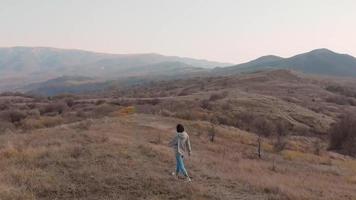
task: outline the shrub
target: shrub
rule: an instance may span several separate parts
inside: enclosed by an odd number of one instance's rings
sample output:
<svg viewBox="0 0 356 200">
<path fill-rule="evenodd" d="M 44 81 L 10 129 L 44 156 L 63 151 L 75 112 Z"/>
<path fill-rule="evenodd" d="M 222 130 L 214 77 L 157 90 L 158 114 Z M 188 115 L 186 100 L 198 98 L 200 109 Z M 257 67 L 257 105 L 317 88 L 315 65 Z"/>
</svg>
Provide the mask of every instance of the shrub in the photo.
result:
<svg viewBox="0 0 356 200">
<path fill-rule="evenodd" d="M 189 111 L 178 111 L 175 115 L 175 117 L 187 120 L 193 120 L 193 116 L 191 112 Z"/>
<path fill-rule="evenodd" d="M 161 103 L 161 100 L 157 98 L 155 98 L 149 101 L 149 103 L 153 105 L 157 105 L 157 104 Z"/>
<path fill-rule="evenodd" d="M 333 124 L 330 130 L 330 134 L 329 149 L 331 150 L 335 150 L 347 155 L 356 156 L 356 118 L 355 114 L 350 113 L 346 113 L 348 114 L 343 115 L 339 121 L 337 123 Z"/>
<path fill-rule="evenodd" d="M 170 117 L 174 114 L 168 110 L 164 109 L 162 110 L 161 110 L 160 114 L 163 116 Z"/>
<path fill-rule="evenodd" d="M 4 110 L 9 109 L 9 106 L 7 104 L 3 103 L 1 104 L 0 105 L 0 111 Z"/>
<path fill-rule="evenodd" d="M 106 104 L 106 103 L 96 107 L 94 111 L 94 115 L 97 117 L 104 116 L 108 115 L 108 114 L 117 110 L 117 107 L 113 105 L 109 104 Z"/>
<path fill-rule="evenodd" d="M 95 105 L 101 105 L 107 102 L 104 100 L 97 100 L 95 103 Z"/>
<path fill-rule="evenodd" d="M 7 130 L 11 130 L 15 128 L 13 124 L 9 122 L 0 121 L 0 134 L 1 134 Z"/>
<path fill-rule="evenodd" d="M 24 112 L 17 110 L 7 110 L 0 113 L 0 119 L 1 119 L 8 122 L 15 123 L 19 122 L 24 119 L 26 118 L 26 114 Z"/>
<path fill-rule="evenodd" d="M 41 108 L 40 107 L 40 111 L 41 115 L 50 113 L 61 114 L 63 113 L 66 108 L 67 110 L 67 105 L 64 103 L 60 102 L 58 103 L 54 103 L 48 104 Z"/>
<path fill-rule="evenodd" d="M 314 149 L 314 153 L 315 155 L 319 155 L 320 157 L 321 153 L 322 147 L 321 141 L 317 139 L 317 141 L 316 139 L 313 143 Z"/>
<path fill-rule="evenodd" d="M 200 103 L 200 107 L 207 110 L 212 110 L 213 106 L 210 102 L 209 100 L 205 99 L 204 101 L 203 99 Z"/>
<path fill-rule="evenodd" d="M 135 106 L 137 112 L 142 113 L 148 114 L 152 114 L 156 113 L 157 110 L 156 107 L 149 104 L 145 104 L 143 105 L 139 105 Z"/>
<path fill-rule="evenodd" d="M 348 101 L 349 105 L 354 106 L 356 106 L 356 99 L 354 98 L 348 98 Z"/>
<path fill-rule="evenodd" d="M 255 119 L 252 124 L 253 126 L 254 131 L 258 134 L 264 136 L 269 136 L 274 132 L 275 128 L 273 124 L 270 120 L 267 119 L 262 117 L 259 117 Z"/>
<path fill-rule="evenodd" d="M 54 116 L 56 117 L 42 117 L 40 120 L 40 121 L 43 125 L 45 127 L 51 127 L 59 125 L 63 123 L 63 121 L 62 117 L 58 116 Z"/>
<path fill-rule="evenodd" d="M 234 118 L 236 119 L 233 125 L 238 128 L 244 129 L 245 130 L 250 131 L 251 128 L 254 129 L 253 127 L 255 126 L 254 121 L 257 120 L 258 117 L 253 112 L 249 111 L 241 111 L 243 112 L 236 113 L 234 114 Z"/>
<path fill-rule="evenodd" d="M 230 102 L 227 101 L 227 102 L 221 105 L 221 109 L 225 111 L 230 111 L 234 108 L 233 107 L 230 103 Z"/>
<path fill-rule="evenodd" d="M 131 106 L 127 106 L 129 107 L 125 107 L 119 110 L 120 114 L 121 115 L 125 115 L 123 116 L 127 115 L 130 115 L 135 113 L 136 111 L 135 107 Z"/>
<path fill-rule="evenodd" d="M 277 121 L 275 128 L 276 139 L 274 143 L 274 150 L 278 152 L 284 150 L 287 144 L 286 138 L 285 138 L 287 135 L 288 128 L 287 124 L 282 121 Z"/>
<path fill-rule="evenodd" d="M 189 90 L 185 89 L 184 89 L 178 93 L 177 96 L 185 96 L 190 95 L 190 94 Z"/>
<path fill-rule="evenodd" d="M 27 115 L 33 117 L 37 118 L 40 117 L 40 111 L 36 109 L 32 109 L 32 110 L 27 111 Z"/>
<path fill-rule="evenodd" d="M 328 91 L 339 94 L 349 97 L 356 97 L 356 89 L 352 87 L 349 87 L 337 85 L 330 85 L 325 88 Z"/>
<path fill-rule="evenodd" d="M 334 96 L 326 98 L 326 101 L 330 103 L 334 103 L 340 105 L 349 105 L 350 103 L 349 99 L 347 97 L 338 95 L 336 96 Z"/>
<path fill-rule="evenodd" d="M 125 106 L 129 106 L 133 104 L 132 101 L 123 99 L 118 99 L 118 100 L 110 102 L 112 105 Z M 100 100 L 96 102 L 96 105 L 100 105 L 105 103 L 105 101 L 104 100 Z"/>
<path fill-rule="evenodd" d="M 29 107 L 27 108 L 31 109 L 35 109 L 37 105 L 34 103 L 30 103 L 26 105 Z"/>
<path fill-rule="evenodd" d="M 76 117 L 83 118 L 87 118 L 91 115 L 90 114 L 84 111 L 80 110 L 81 111 L 76 112 Z"/>
<path fill-rule="evenodd" d="M 93 123 L 92 124 L 92 120 L 84 120 L 86 121 L 82 121 L 75 124 L 74 125 L 73 127 L 80 130 L 89 130 Z"/>
<path fill-rule="evenodd" d="M 74 99 L 70 98 L 67 98 L 64 100 L 68 107 L 71 107 L 75 104 Z"/>
<path fill-rule="evenodd" d="M 220 124 L 232 126 L 233 124 L 234 126 L 233 121 L 229 116 L 220 114 L 221 115 L 217 114 L 213 116 L 213 119 L 216 121 L 213 121 L 217 123 L 215 124 Z"/>
<path fill-rule="evenodd" d="M 22 123 L 22 127 L 25 129 L 33 129 L 46 128 L 55 126 L 59 125 L 63 123 L 63 121 L 62 117 L 58 116 L 50 117 L 52 116 L 43 116 L 45 117 L 41 117 L 38 119 L 32 118 L 28 118 L 23 121 Z"/>
<path fill-rule="evenodd" d="M 228 92 L 224 91 L 226 92 L 219 93 L 215 93 L 210 96 L 209 100 L 212 101 L 216 101 L 222 99 L 224 99 L 226 96 L 227 98 Z"/>
<path fill-rule="evenodd" d="M 162 101 L 159 99 L 155 98 L 153 99 L 141 99 L 135 100 L 133 104 L 140 105 L 150 104 L 151 105 L 156 105 L 160 103 Z"/>
</svg>

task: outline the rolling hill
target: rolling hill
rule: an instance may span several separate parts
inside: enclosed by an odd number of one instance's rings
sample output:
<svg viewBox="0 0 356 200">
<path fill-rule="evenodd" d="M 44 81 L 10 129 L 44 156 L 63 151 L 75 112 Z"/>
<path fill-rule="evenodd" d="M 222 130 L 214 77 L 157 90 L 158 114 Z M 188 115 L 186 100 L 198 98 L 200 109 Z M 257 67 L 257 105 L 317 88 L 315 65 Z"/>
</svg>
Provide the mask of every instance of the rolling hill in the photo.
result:
<svg viewBox="0 0 356 200">
<path fill-rule="evenodd" d="M 229 63 L 222 63 L 196 59 L 172 56 L 165 56 L 158 54 L 110 54 L 93 52 L 80 50 L 51 48 L 47 47 L 13 47 L 11 48 L 0 48 L 0 91 L 14 90 L 19 88 L 28 87 L 29 84 L 43 82 L 47 84 L 49 80 L 56 79 L 63 76 L 69 76 L 73 77 L 80 76 L 95 78 L 99 80 L 113 80 L 131 77 L 143 77 L 174 76 L 193 75 L 197 73 L 201 74 L 209 71 L 208 69 L 220 66 L 229 66 Z"/>
<path fill-rule="evenodd" d="M 103 91 L 112 89 L 117 88 L 123 88 L 130 87 L 134 85 L 140 85 L 154 80 L 154 77 L 151 78 L 147 77 L 132 77 L 122 78 L 115 80 L 105 80 L 88 77 L 78 76 L 62 76 L 57 78 L 51 79 L 43 82 L 33 83 L 17 89 L 15 90 L 29 94 L 45 96 L 53 96 L 61 94 L 88 94 L 99 93 Z M 160 80 L 163 80 L 163 77 L 160 77 Z"/>
<path fill-rule="evenodd" d="M 38 47 L 34 48 L 30 47 L 16 47 L 12 48 L 0 48 L 0 91 L 11 90 L 41 94 L 46 95 L 54 95 L 62 93 L 73 93 L 94 92 L 113 87 L 118 87 L 140 83 L 146 83 L 153 80 L 167 80 L 207 76 L 226 76 L 257 71 L 262 71 L 270 69 L 289 69 L 309 74 L 346 77 L 356 77 L 356 58 L 349 55 L 336 53 L 327 49 L 318 49 L 288 58 L 284 58 L 272 55 L 264 56 L 249 62 L 233 66 L 227 63 L 221 63 L 195 59 L 161 55 L 157 54 L 108 54 L 77 50 L 68 50 L 52 48 Z M 93 79 L 89 81 L 76 80 L 77 77 L 87 77 Z M 63 77 L 70 77 L 71 80 L 63 79 Z"/>
<path fill-rule="evenodd" d="M 213 68 L 219 66 L 227 66 L 232 64 L 226 63 L 212 62 L 210 61 L 172 56 L 165 56 L 157 54 L 108 54 L 92 52 L 80 50 L 72 50 L 42 47 L 14 47 L 10 48 L 0 48 L 0 81 L 6 78 L 8 85 L 24 85 L 30 82 L 37 82 L 44 81 L 62 76 L 83 76 L 104 78 L 109 79 L 113 79 L 121 77 L 140 76 L 163 75 L 173 75 L 200 72 L 204 72 L 209 68 Z"/>
<path fill-rule="evenodd" d="M 221 68 L 217 68 L 213 70 L 213 74 L 224 75 L 238 73 L 249 72 L 276 68 L 279 69 L 290 69 L 301 72 L 309 74 L 325 75 L 336 76 L 345 76 L 356 77 L 356 58 L 352 56 L 346 54 L 342 54 L 336 53 L 327 49 L 317 49 L 312 51 L 294 56 L 289 58 L 284 58 L 276 56 L 265 56 L 249 62 L 229 67 Z"/>
<path fill-rule="evenodd" d="M 303 200 L 307 199 L 320 200 L 348 200 L 356 198 L 356 151 L 342 151 L 342 149 L 329 150 L 329 129 L 345 112 L 356 113 L 356 95 L 355 80 L 340 79 L 311 76 L 289 70 L 272 70 L 260 72 L 221 77 L 204 77 L 170 81 L 157 81 L 120 90 L 109 91 L 105 94 L 79 95 L 62 95 L 51 98 L 45 98 L 17 93 L 13 94 L 9 93 L 0 95 L 0 141 L 1 169 L 0 200 L 25 199 L 34 200 L 71 199 L 197 199 L 216 200 L 221 199 L 272 200 Z M 193 152 L 184 162 L 193 181 L 189 183 L 170 175 L 175 168 L 173 149 L 167 145 L 174 135 L 177 123 L 183 124 L 190 136 Z M 93 79 L 85 77 L 61 77 L 46 84 L 74 83 L 83 82 L 90 83 Z M 261 158 L 257 154 L 259 143 L 262 151 Z M 351 142 L 345 147 L 355 149 Z"/>
</svg>

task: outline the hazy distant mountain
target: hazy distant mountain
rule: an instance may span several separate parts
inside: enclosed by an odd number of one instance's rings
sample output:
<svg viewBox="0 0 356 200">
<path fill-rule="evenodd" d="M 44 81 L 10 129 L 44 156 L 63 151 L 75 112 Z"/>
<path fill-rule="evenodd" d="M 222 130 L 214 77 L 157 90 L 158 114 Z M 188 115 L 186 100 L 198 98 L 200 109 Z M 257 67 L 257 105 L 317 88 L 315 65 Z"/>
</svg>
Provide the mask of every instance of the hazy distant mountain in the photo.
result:
<svg viewBox="0 0 356 200">
<path fill-rule="evenodd" d="M 145 67 L 149 66 L 154 68 L 157 63 L 161 68 L 163 63 L 167 64 L 170 62 L 175 66 L 174 70 L 178 67 L 177 62 L 182 63 L 178 65 L 183 66 L 190 71 L 195 67 L 198 68 L 211 68 L 221 66 L 227 66 L 232 64 L 215 62 L 203 60 L 170 56 L 165 56 L 157 54 L 111 54 L 97 53 L 79 50 L 68 50 L 51 48 L 39 47 L 34 48 L 30 47 L 14 47 L 12 48 L 0 48 L 0 77 L 18 76 L 20 75 L 29 76 L 37 76 L 39 77 L 49 75 L 59 76 L 66 75 L 95 76 L 108 76 L 112 77 L 129 76 L 132 74 L 126 74 L 122 72 L 130 72 L 130 69 L 135 68 L 136 70 L 140 70 L 140 66 Z M 151 72 L 146 69 L 147 74 Z"/>
<path fill-rule="evenodd" d="M 109 54 L 92 52 L 80 50 L 72 50 L 42 47 L 14 47 L 10 48 L 0 48 L 0 91 L 10 90 L 27 85 L 30 83 L 41 82 L 63 76 L 79 76 L 94 77 L 107 80 L 135 76 L 170 76 L 187 74 L 206 73 L 212 68 L 220 66 L 230 66 L 231 64 L 188 58 L 172 56 L 165 56 L 157 54 Z"/>
<path fill-rule="evenodd" d="M 47 96 L 52 96 L 60 94 L 76 94 L 95 93 L 99 93 L 113 88 L 120 89 L 136 85 L 140 85 L 148 83 L 159 80 L 162 81 L 167 80 L 188 79 L 196 76 L 195 73 L 182 74 L 178 73 L 174 73 L 170 75 L 160 75 L 160 74 L 148 76 L 142 76 L 122 77 L 118 79 L 114 80 L 106 80 L 93 78 L 89 77 L 75 76 L 64 76 L 56 78 L 41 82 L 29 84 L 25 86 L 16 89 L 16 91 L 33 94 Z M 208 74 L 203 74 L 204 76 L 208 76 Z M 202 75 L 200 72 L 198 75 L 200 76 Z"/>
<path fill-rule="evenodd" d="M 275 56 L 265 56 L 249 62 L 229 67 L 221 68 L 216 68 L 212 72 L 220 75 L 235 73 L 248 72 L 262 70 L 272 68 L 287 69 L 291 69 L 302 72 L 306 73 L 322 75 L 343 76 L 351 76 L 356 77 L 356 58 L 346 54 L 339 54 L 334 52 L 327 49 L 317 49 L 310 52 L 301 54 L 288 58 L 283 58 Z"/>
<path fill-rule="evenodd" d="M 77 93 L 96 92 L 109 87 L 110 85 L 110 81 L 102 81 L 88 77 L 78 76 L 64 76 L 42 82 L 30 84 L 18 90 L 20 91 L 32 94 L 40 95 L 49 96 L 66 93 Z"/>
<path fill-rule="evenodd" d="M 336 53 L 326 49 L 319 49 L 306 53 L 287 58 L 270 55 L 261 57 L 255 60 L 245 63 L 229 67 L 221 67 L 229 64 L 200 60 L 155 54 L 111 54 L 97 53 L 79 50 L 67 50 L 51 48 L 45 48 L 15 47 L 13 48 L 0 48 L 0 91 L 12 89 L 17 89 L 23 91 L 31 91 L 46 95 L 52 95 L 66 92 L 75 93 L 95 91 L 104 89 L 113 86 L 145 82 L 158 79 L 162 80 L 166 80 L 186 78 L 197 76 L 220 75 L 228 75 L 270 69 L 290 69 L 306 73 L 322 75 L 345 76 L 351 76 L 356 77 L 356 58 L 349 55 Z M 207 68 L 218 66 L 212 70 Z"/>
<path fill-rule="evenodd" d="M 194 77 L 198 75 L 201 76 L 208 76 L 209 74 L 204 71 L 198 71 L 194 68 L 178 62 L 175 63 L 169 62 L 161 63 L 152 66 L 144 66 L 137 68 L 133 68 L 124 73 L 133 75 L 129 77 L 123 77 L 111 80 L 96 78 L 81 76 L 63 76 L 52 79 L 46 81 L 29 84 L 21 87 L 17 87 L 16 91 L 45 96 L 51 96 L 66 93 L 76 94 L 91 93 L 99 93 L 111 88 L 123 88 L 135 85 L 147 83 L 158 80 L 165 80 L 186 79 Z"/>
</svg>

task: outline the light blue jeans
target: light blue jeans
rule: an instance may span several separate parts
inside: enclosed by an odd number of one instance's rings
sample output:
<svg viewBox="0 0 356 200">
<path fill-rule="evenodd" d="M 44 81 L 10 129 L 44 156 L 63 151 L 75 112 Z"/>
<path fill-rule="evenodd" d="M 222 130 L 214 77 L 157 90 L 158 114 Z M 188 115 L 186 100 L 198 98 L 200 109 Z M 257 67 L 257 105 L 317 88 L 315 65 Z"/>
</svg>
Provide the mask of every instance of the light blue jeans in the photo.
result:
<svg viewBox="0 0 356 200">
<path fill-rule="evenodd" d="M 181 154 L 177 153 L 176 154 L 176 174 L 179 175 L 177 174 L 182 173 L 184 176 L 188 177 L 188 175 L 187 170 L 186 170 L 184 165 L 183 156 Z"/>
</svg>

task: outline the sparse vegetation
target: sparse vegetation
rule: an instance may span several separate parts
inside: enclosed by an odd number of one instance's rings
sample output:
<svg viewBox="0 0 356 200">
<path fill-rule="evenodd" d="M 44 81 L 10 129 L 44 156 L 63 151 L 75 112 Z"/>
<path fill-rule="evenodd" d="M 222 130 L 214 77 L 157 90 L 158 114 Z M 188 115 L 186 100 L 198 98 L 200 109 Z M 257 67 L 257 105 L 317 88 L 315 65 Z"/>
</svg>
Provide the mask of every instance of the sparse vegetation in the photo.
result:
<svg viewBox="0 0 356 200">
<path fill-rule="evenodd" d="M 282 121 L 280 121 L 276 123 L 275 130 L 275 140 L 274 147 L 275 151 L 280 152 L 285 149 L 285 148 L 287 144 L 286 137 L 288 133 L 287 125 Z"/>
<path fill-rule="evenodd" d="M 216 134 L 217 136 L 217 131 L 214 123 L 212 123 L 210 128 L 209 131 L 209 137 L 211 142 L 214 142 L 215 140 Z"/>
<path fill-rule="evenodd" d="M 346 96 L 347 97 L 352 97 L 356 98 L 356 88 L 343 86 L 339 85 L 330 85 L 326 87 L 326 91 L 327 90 L 331 92 Z"/>
<path fill-rule="evenodd" d="M 53 115 L 62 114 L 65 110 L 66 108 L 67 110 L 67 105 L 63 102 L 53 102 L 55 103 L 51 103 L 44 106 L 40 108 L 40 111 L 41 115 L 45 115 L 45 114 L 49 115 Z"/>
<path fill-rule="evenodd" d="M 239 198 L 242 194 L 251 199 L 322 199 L 326 197 L 335 199 L 352 198 L 356 196 L 353 186 L 352 178 L 345 177 L 338 170 L 349 170 L 353 169 L 345 166 L 338 168 L 336 162 L 326 165 L 328 158 L 318 156 L 293 150 L 282 151 L 281 155 L 269 151 L 265 146 L 273 141 L 264 138 L 265 158 L 256 160 L 251 154 L 256 150 L 247 141 L 256 139 L 255 135 L 219 126 L 219 139 L 210 145 L 206 143 L 206 138 L 194 134 L 198 131 L 210 129 L 211 124 L 192 121 L 184 121 L 189 130 L 195 150 L 193 156 L 186 161 L 193 177 L 193 184 L 182 184 L 169 175 L 170 169 L 174 168 L 174 164 L 171 158 L 171 149 L 165 145 L 170 136 L 162 125 L 167 125 L 174 128 L 175 120 L 149 115 L 131 115 L 127 117 L 120 117 L 91 120 L 73 124 L 65 128 L 52 128 L 44 130 L 36 130 L 27 134 L 10 134 L 1 136 L 0 148 L 0 154 L 2 158 L 0 165 L 4 170 L 1 176 L 3 185 L 0 190 L 0 194 L 3 199 L 55 199 L 91 198 L 95 199 L 106 198 L 122 198 L 135 199 L 136 197 L 165 199 L 182 197 L 188 199 L 230 199 Z M 323 191 L 322 197 L 313 191 Z M 212 185 L 215 189 L 211 190 Z"/>
<path fill-rule="evenodd" d="M 270 121 L 264 118 L 260 117 L 255 119 L 254 119 L 253 123 L 254 129 L 255 132 L 260 135 L 267 137 L 273 134 L 275 130 L 275 128 L 274 124 Z"/>
<path fill-rule="evenodd" d="M 209 99 L 211 101 L 216 101 L 222 99 L 223 99 L 228 96 L 228 92 L 226 90 L 225 92 L 217 93 L 212 94 Z"/>
<path fill-rule="evenodd" d="M 338 151 L 348 155 L 355 156 L 356 156 L 356 115 L 353 113 L 350 113 L 343 115 L 339 121 L 333 125 L 330 131 L 330 149 Z"/>
<path fill-rule="evenodd" d="M 0 119 L 1 119 L 6 122 L 9 122 L 15 124 L 19 123 L 22 120 L 26 118 L 26 114 L 22 111 L 18 110 L 5 110 L 7 111 L 2 111 L 0 114 Z"/>
<path fill-rule="evenodd" d="M 339 153 L 355 156 L 354 141 L 354 116 L 351 114 L 339 119 L 335 116 L 355 109 L 352 103 L 330 100 L 335 96 L 348 99 L 354 98 L 326 90 L 323 85 L 318 85 L 301 79 L 293 79 L 294 75 L 288 74 L 288 79 L 279 80 L 285 73 L 260 72 L 239 77 L 214 77 L 150 83 L 144 86 L 136 85 L 126 90 L 122 89 L 113 95 L 71 96 L 65 95 L 43 98 L 10 94 L 0 97 L 0 168 L 4 171 L 0 176 L 0 199 L 168 199 L 238 199 L 242 195 L 248 199 L 351 199 L 356 198 L 354 177 L 349 174 L 356 174 L 355 159 L 338 154 Z M 170 170 L 174 168 L 171 151 L 166 145 L 177 122 L 184 123 L 191 137 L 193 148 L 193 156 L 186 161 L 194 182 L 190 185 L 180 184 L 170 176 Z M 337 153 L 327 151 L 328 142 L 331 149 Z M 290 78 L 301 82 L 289 82 Z"/>
</svg>

